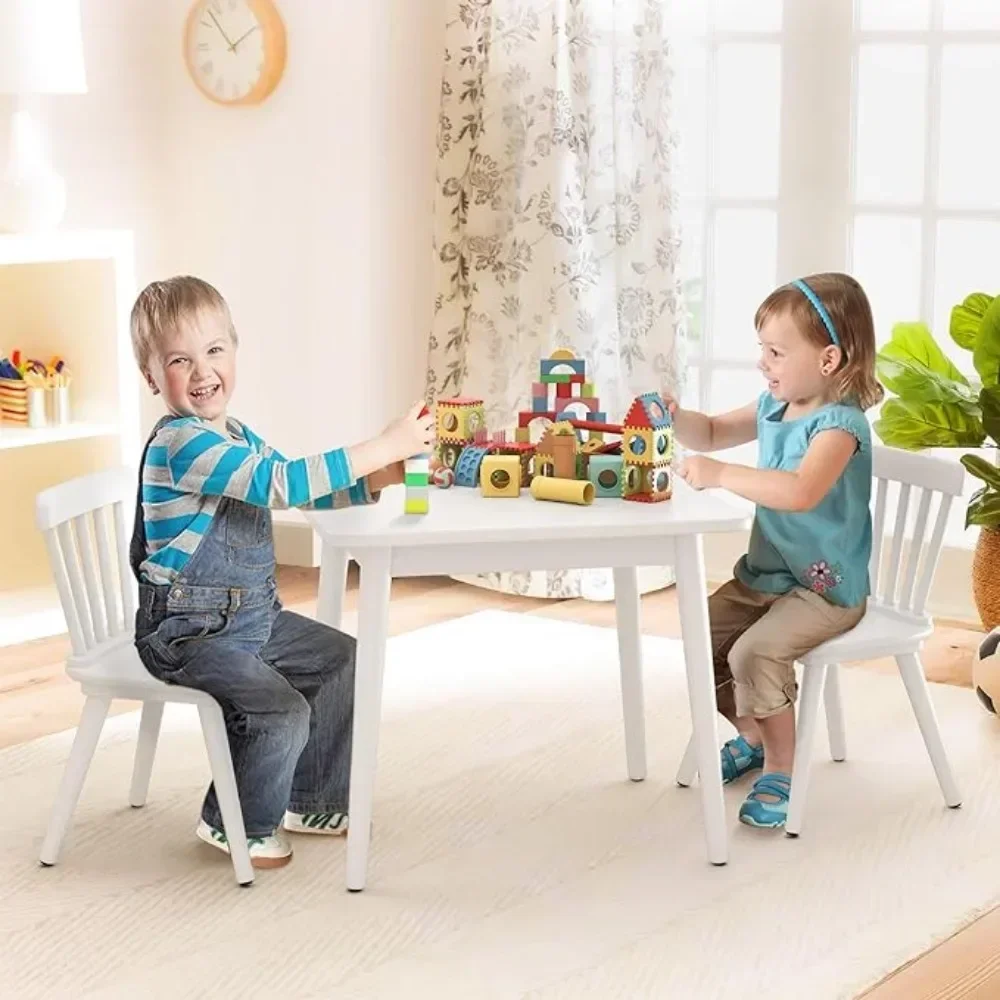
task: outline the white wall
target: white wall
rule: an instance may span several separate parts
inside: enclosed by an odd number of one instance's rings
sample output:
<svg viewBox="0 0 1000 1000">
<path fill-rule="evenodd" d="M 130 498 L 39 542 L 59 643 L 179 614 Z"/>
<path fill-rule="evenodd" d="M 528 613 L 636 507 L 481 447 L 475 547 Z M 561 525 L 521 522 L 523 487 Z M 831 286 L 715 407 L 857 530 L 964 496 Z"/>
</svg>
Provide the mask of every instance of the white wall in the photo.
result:
<svg viewBox="0 0 1000 1000">
<path fill-rule="evenodd" d="M 431 238 L 435 130 L 444 26 L 442 0 L 278 0 L 289 40 L 285 78 L 264 104 L 244 109 L 218 107 L 201 96 L 186 75 L 181 35 L 191 0 L 81 0 L 89 94 L 41 99 L 38 107 L 51 136 L 53 157 L 68 181 L 67 227 L 123 227 L 136 231 L 138 283 L 175 273 L 195 273 L 217 285 L 230 302 L 242 341 L 235 411 L 282 450 L 295 455 L 351 442 L 372 433 L 421 392 L 432 305 Z M 159 412 L 158 404 L 145 392 L 144 421 L 148 426 Z"/>
</svg>

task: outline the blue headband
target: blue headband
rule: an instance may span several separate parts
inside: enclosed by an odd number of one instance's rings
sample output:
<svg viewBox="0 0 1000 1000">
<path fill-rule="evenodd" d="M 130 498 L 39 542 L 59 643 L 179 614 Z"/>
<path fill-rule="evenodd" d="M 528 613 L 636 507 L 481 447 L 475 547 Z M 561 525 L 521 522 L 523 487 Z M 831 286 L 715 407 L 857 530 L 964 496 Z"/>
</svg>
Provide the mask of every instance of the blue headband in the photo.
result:
<svg viewBox="0 0 1000 1000">
<path fill-rule="evenodd" d="M 840 347 L 840 341 L 831 317 L 820 299 L 813 290 L 804 280 L 797 279 L 790 283 L 800 290 L 812 304 L 827 330 L 833 344 Z"/>
</svg>

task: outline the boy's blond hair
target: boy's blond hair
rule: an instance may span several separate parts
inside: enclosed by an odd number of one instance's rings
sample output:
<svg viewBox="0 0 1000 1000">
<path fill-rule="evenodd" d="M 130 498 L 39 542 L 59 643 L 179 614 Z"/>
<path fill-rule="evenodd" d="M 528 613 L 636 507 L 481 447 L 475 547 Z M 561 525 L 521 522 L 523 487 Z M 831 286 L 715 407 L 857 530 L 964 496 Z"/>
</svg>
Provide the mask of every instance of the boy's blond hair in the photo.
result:
<svg viewBox="0 0 1000 1000">
<path fill-rule="evenodd" d="M 138 296 L 131 312 L 130 327 L 133 351 L 140 370 L 144 372 L 148 369 L 149 361 L 164 335 L 186 324 L 197 320 L 200 315 L 209 314 L 223 320 L 235 344 L 239 343 L 228 305 L 222 295 L 211 284 L 192 276 L 177 276 L 148 284 Z"/>
<path fill-rule="evenodd" d="M 833 272 L 811 275 L 804 279 L 826 308 L 838 334 L 842 357 L 837 373 L 836 387 L 839 399 L 852 401 L 864 411 L 882 401 L 884 391 L 875 374 L 876 340 L 872 313 L 868 298 L 859 282 L 847 274 Z M 759 332 L 766 321 L 776 314 L 789 314 L 798 328 L 816 347 L 830 346 L 830 336 L 815 308 L 802 292 L 793 285 L 785 285 L 772 292 L 758 308 L 755 318 L 755 327 Z"/>
</svg>

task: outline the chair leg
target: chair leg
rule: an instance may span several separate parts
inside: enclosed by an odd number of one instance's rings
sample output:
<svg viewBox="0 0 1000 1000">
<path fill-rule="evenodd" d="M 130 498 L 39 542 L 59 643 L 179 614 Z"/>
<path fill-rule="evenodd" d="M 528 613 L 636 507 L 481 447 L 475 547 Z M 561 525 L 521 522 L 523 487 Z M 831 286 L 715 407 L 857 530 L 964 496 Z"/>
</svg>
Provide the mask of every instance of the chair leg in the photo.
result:
<svg viewBox="0 0 1000 1000">
<path fill-rule="evenodd" d="M 150 780 L 165 703 L 157 701 L 148 701 L 143 703 L 129 798 L 131 806 L 135 808 L 143 807 L 146 802 Z"/>
<path fill-rule="evenodd" d="M 57 794 L 40 854 L 40 863 L 45 866 L 51 866 L 57 863 L 62 842 L 78 800 L 110 706 L 111 699 L 91 696 L 87 698 Z"/>
<path fill-rule="evenodd" d="M 946 803 L 952 809 L 961 805 L 961 795 L 948 760 L 927 686 L 922 663 L 916 654 L 898 654 L 896 660 L 919 727 Z"/>
<path fill-rule="evenodd" d="M 219 704 L 199 704 L 198 708 L 213 780 L 237 882 L 242 886 L 252 885 L 254 877 L 224 719 Z"/>
<path fill-rule="evenodd" d="M 841 762 L 845 760 L 847 755 L 845 726 L 839 681 L 840 673 L 839 664 L 829 664 L 826 669 L 826 678 L 824 692 L 824 698 L 827 722 L 828 738 L 831 757 L 834 761 Z"/>
<path fill-rule="evenodd" d="M 680 787 L 690 787 L 698 773 L 697 757 L 694 738 L 693 734 L 689 740 L 677 772 L 675 780 Z"/>
<path fill-rule="evenodd" d="M 820 701 L 823 692 L 826 666 L 804 668 L 800 698 L 790 798 L 785 828 L 786 835 L 797 838 L 801 830 L 810 775 L 811 753 L 815 737 Z"/>
</svg>

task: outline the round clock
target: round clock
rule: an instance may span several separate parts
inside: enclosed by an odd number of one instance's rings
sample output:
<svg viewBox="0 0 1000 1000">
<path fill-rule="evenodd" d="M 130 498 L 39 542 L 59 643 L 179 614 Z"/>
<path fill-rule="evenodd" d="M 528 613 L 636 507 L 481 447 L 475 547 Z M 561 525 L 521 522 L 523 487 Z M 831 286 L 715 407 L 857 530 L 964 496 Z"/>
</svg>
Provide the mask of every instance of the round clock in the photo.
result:
<svg viewBox="0 0 1000 1000">
<path fill-rule="evenodd" d="M 260 103 L 271 93 L 280 80 L 284 70 L 286 54 L 285 27 L 273 0 L 196 0 L 189 13 L 185 29 L 184 46 L 187 69 L 198 89 L 211 100 L 224 105 L 246 105 Z"/>
</svg>

